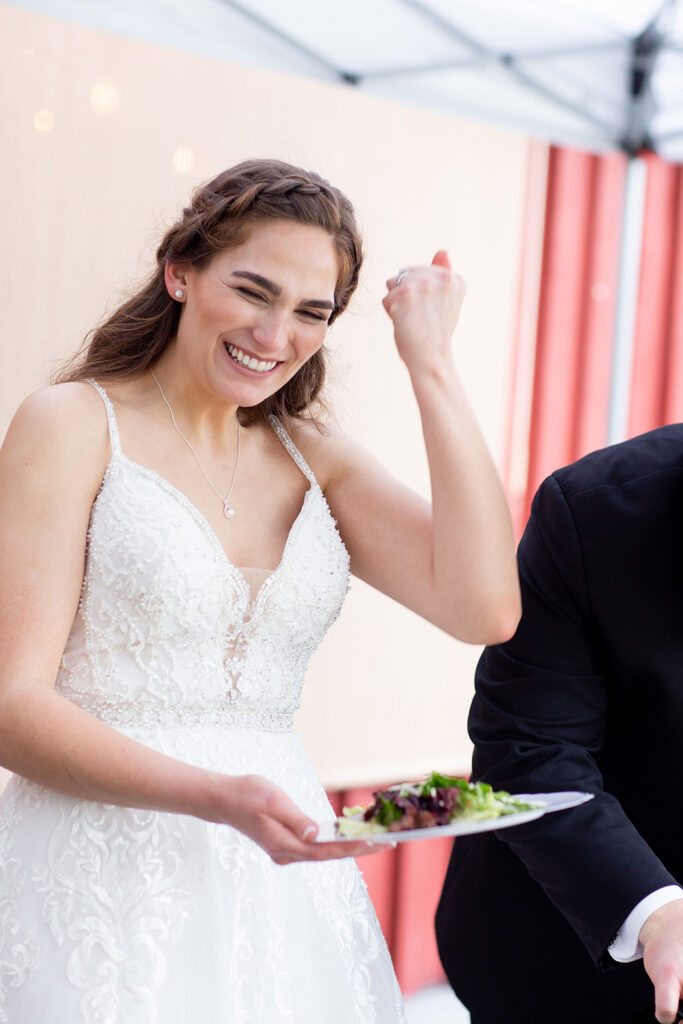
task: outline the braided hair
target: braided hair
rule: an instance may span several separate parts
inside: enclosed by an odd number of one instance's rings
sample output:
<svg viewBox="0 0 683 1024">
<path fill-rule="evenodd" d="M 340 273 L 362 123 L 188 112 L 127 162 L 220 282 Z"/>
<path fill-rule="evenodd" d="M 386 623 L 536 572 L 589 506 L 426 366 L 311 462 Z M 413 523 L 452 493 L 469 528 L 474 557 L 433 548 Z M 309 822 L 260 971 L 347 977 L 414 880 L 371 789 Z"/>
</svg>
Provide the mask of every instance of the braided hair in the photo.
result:
<svg viewBox="0 0 683 1024">
<path fill-rule="evenodd" d="M 146 283 L 118 308 L 107 320 L 87 335 L 82 349 L 53 380 L 60 382 L 106 377 L 134 377 L 153 367 L 177 333 L 181 306 L 169 296 L 164 279 L 166 263 L 185 263 L 203 270 L 218 252 L 241 245 L 255 224 L 270 220 L 287 220 L 320 227 L 329 234 L 338 256 L 339 271 L 330 323 L 346 308 L 357 285 L 362 259 L 362 245 L 349 199 L 320 176 L 284 162 L 270 159 L 247 160 L 226 170 L 193 192 L 190 205 L 185 208 L 180 219 L 166 232 L 156 252 L 156 267 Z M 279 391 L 254 408 L 242 410 L 239 418 L 245 423 L 274 414 L 280 416 L 301 416 L 307 413 L 319 395 L 325 379 L 325 354 L 320 348 Z"/>
</svg>

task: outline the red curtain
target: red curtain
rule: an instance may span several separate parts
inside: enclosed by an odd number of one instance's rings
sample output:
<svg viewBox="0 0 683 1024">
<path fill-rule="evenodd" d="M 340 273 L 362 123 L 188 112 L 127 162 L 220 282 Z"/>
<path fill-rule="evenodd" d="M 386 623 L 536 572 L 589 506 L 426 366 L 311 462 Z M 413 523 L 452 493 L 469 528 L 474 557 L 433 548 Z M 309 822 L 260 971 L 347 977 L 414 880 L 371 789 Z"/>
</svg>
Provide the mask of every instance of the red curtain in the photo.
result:
<svg viewBox="0 0 683 1024">
<path fill-rule="evenodd" d="M 633 436 L 663 424 L 683 419 L 683 206 L 682 198 L 683 170 L 679 165 L 669 164 L 653 156 L 649 156 L 641 271 L 636 326 L 632 399 L 629 422 L 629 435 Z"/>
<path fill-rule="evenodd" d="M 619 154 L 595 155 L 569 149 L 551 148 L 549 157 L 545 225 L 530 428 L 526 498 L 518 527 L 523 527 L 535 489 L 547 474 L 606 443 L 614 324 L 626 157 Z M 683 170 L 648 153 L 648 174 L 635 337 L 634 363 L 628 436 L 683 418 Z"/>
<path fill-rule="evenodd" d="M 542 479 L 555 469 L 604 444 L 606 436 L 621 214 L 626 159 L 620 155 L 598 156 L 573 150 L 552 148 L 549 157 L 545 226 L 530 429 L 527 491 L 524 514 L 526 520 L 532 496 Z"/>
</svg>

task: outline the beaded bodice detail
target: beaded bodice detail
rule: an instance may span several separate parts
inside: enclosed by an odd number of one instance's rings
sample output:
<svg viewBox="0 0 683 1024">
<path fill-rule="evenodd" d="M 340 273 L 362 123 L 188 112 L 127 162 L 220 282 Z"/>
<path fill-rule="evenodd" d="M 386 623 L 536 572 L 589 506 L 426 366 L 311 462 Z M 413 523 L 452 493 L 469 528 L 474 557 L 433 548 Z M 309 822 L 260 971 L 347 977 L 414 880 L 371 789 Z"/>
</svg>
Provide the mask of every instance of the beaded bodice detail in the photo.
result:
<svg viewBox="0 0 683 1024">
<path fill-rule="evenodd" d="M 298 706 L 307 663 L 339 611 L 349 584 L 349 559 L 323 494 L 313 474 L 277 418 L 271 417 L 271 427 L 310 484 L 300 511 L 290 531 L 279 566 L 252 596 L 244 575 L 228 559 L 210 524 L 184 494 L 155 472 L 127 458 L 122 451 L 113 407 L 104 389 L 91 381 L 104 400 L 109 422 L 112 456 L 91 514 L 83 588 L 78 610 L 60 667 L 56 688 L 64 695 L 113 726 L 159 727 L 211 723 L 287 731 Z"/>
</svg>

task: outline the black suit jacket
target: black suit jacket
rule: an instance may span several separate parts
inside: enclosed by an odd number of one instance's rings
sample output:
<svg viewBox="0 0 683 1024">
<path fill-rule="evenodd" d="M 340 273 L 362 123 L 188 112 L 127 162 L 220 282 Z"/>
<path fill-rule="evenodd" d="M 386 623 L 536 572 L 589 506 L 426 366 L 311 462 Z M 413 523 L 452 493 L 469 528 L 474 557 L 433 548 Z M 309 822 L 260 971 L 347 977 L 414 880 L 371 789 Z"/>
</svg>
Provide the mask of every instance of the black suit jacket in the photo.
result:
<svg viewBox="0 0 683 1024">
<path fill-rule="evenodd" d="M 551 814 L 529 825 L 456 841 L 437 916 L 437 936 L 443 964 L 456 992 L 471 1011 L 473 1024 L 547 1024 L 622 1024 L 646 1018 L 653 1005 L 653 990 L 641 963 L 616 965 L 606 948 L 633 907 L 652 890 L 683 880 L 683 426 L 676 424 L 592 454 L 548 478 L 539 489 L 518 554 L 523 601 L 522 623 L 510 642 L 486 649 L 478 666 L 469 726 L 475 746 L 472 776 L 513 792 L 586 790 L 596 799 L 575 809 Z"/>
</svg>

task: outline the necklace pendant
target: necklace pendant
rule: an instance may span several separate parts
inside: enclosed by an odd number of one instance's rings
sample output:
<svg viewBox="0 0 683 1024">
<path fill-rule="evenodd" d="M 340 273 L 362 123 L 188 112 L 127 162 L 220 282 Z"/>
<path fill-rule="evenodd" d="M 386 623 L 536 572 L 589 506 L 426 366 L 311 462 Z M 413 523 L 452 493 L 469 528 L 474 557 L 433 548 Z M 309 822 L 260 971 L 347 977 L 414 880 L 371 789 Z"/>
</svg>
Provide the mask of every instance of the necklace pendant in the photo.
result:
<svg viewBox="0 0 683 1024">
<path fill-rule="evenodd" d="M 240 453 L 240 426 L 239 419 L 237 419 L 237 449 L 235 463 L 230 488 L 224 499 L 209 477 L 195 449 L 178 425 L 172 408 L 152 368 L 151 374 L 157 385 L 163 400 L 169 411 L 174 428 L 190 450 L 196 461 L 200 470 L 206 481 L 223 505 L 224 518 L 232 519 L 236 513 L 228 503 L 233 490 L 239 465 Z"/>
</svg>

